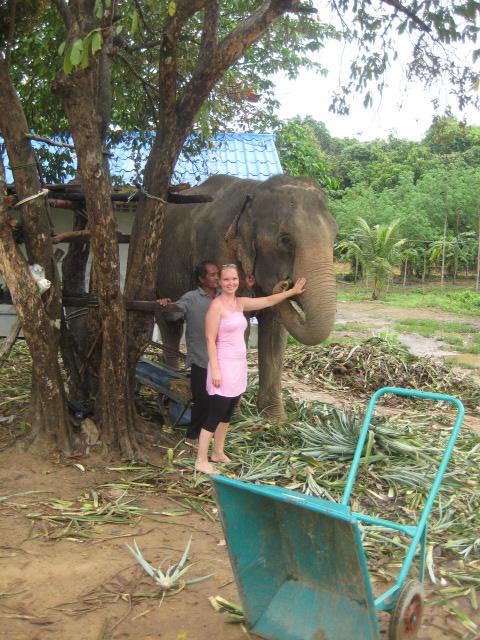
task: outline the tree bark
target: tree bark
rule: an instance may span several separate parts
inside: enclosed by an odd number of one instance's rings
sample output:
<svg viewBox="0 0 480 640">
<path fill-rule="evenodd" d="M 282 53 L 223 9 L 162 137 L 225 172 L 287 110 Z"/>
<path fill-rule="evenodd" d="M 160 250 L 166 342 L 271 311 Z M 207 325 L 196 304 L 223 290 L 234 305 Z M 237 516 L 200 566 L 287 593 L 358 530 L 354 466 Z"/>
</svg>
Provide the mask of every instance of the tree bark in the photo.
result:
<svg viewBox="0 0 480 640">
<path fill-rule="evenodd" d="M 39 294 L 24 260 L 10 245 L 11 229 L 7 222 L 6 199 L 3 200 L 2 239 L 4 244 L 2 250 L 6 281 L 13 298 L 33 360 L 31 408 L 32 434 L 40 448 L 44 442 L 49 447 L 54 445 L 66 452 L 70 452 L 70 439 L 68 431 L 68 416 L 63 382 L 58 364 L 58 353 L 61 301 L 60 283 L 50 238 L 51 230 L 45 198 L 36 198 L 19 207 L 28 262 L 40 264 L 45 270 L 46 277 L 53 283 L 48 293 L 44 294 L 45 304 Z M 27 136 L 29 132 L 23 109 L 11 80 L 5 60 L 0 55 L 0 125 L 16 186 L 17 198 L 21 200 L 41 191 L 42 186 L 33 149 Z M 4 172 L 2 163 L 2 198 L 4 194 Z"/>
<path fill-rule="evenodd" d="M 55 330 L 46 312 L 41 296 L 31 275 L 26 262 L 17 249 L 10 227 L 7 223 L 7 208 L 5 196 L 5 176 L 3 162 L 0 155 L 0 269 L 12 296 L 23 331 L 32 356 L 33 375 L 32 380 L 32 429 L 29 440 L 34 443 L 38 450 L 57 448 L 67 454 L 71 452 L 71 446 L 65 397 L 59 364 L 56 355 L 56 348 L 52 351 L 52 345 L 56 344 Z M 44 296 L 49 296 L 47 291 Z"/>
</svg>

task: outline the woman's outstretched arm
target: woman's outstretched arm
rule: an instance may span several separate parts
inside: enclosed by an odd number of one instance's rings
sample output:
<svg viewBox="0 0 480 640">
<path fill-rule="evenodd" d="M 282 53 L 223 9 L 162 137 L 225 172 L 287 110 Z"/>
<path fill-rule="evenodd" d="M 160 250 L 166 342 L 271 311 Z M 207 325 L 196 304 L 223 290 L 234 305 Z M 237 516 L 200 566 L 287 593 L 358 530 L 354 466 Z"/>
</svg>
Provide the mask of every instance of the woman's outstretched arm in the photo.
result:
<svg viewBox="0 0 480 640">
<path fill-rule="evenodd" d="M 279 303 L 289 298 L 303 293 L 305 289 L 306 279 L 301 276 L 295 283 L 291 289 L 275 294 L 263 297 L 253 298 L 242 297 L 240 300 L 244 311 L 255 311 L 274 306 Z"/>
</svg>

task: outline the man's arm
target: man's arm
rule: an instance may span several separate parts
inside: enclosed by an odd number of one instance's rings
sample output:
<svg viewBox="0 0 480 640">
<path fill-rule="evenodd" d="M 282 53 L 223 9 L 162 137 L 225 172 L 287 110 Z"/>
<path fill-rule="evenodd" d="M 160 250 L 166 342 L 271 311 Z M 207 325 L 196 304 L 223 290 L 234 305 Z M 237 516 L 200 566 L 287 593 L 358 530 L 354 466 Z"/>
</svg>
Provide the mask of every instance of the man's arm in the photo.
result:
<svg viewBox="0 0 480 640">
<path fill-rule="evenodd" d="M 176 303 L 171 301 L 171 299 L 167 298 L 163 298 L 156 301 L 160 307 L 162 312 L 184 312 L 184 308 L 180 306 Z"/>
</svg>

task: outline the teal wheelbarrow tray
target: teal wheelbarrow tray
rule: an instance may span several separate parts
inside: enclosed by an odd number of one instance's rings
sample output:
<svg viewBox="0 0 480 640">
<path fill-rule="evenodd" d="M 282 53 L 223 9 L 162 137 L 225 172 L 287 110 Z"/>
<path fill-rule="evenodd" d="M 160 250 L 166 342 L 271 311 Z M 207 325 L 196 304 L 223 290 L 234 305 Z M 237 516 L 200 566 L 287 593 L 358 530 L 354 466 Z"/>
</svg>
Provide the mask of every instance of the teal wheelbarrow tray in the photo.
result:
<svg viewBox="0 0 480 640">
<path fill-rule="evenodd" d="M 260 637 L 272 640 L 380 640 L 377 611 L 391 612 L 388 640 L 412 640 L 417 637 L 423 611 L 423 590 L 427 534 L 427 521 L 449 460 L 464 416 L 464 407 L 458 399 L 445 395 L 391 387 L 379 389 L 370 400 L 340 505 L 279 487 L 248 484 L 219 475 L 211 475 L 233 570 L 248 629 Z M 352 511 L 349 502 L 377 399 L 387 393 L 403 396 L 452 403 L 458 408 L 456 420 L 424 507 L 416 526 L 392 522 Z M 359 523 L 378 525 L 398 531 L 411 539 L 395 585 L 376 598 L 373 594 L 359 527 Z M 408 579 L 413 559 L 420 547 L 418 579 Z"/>
</svg>

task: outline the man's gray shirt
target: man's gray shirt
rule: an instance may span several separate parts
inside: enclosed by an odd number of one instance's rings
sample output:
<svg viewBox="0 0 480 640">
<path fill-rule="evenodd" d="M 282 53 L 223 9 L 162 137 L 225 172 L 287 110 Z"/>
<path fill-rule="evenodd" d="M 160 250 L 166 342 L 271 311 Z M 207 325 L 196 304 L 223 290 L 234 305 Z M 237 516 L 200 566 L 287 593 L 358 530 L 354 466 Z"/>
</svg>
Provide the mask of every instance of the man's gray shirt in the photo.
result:
<svg viewBox="0 0 480 640">
<path fill-rule="evenodd" d="M 182 311 L 186 324 L 186 340 L 187 352 L 186 365 L 190 367 L 192 363 L 203 368 L 207 368 L 208 362 L 208 355 L 205 336 L 205 317 L 212 299 L 200 286 L 196 289 L 186 293 L 174 304 Z"/>
</svg>

